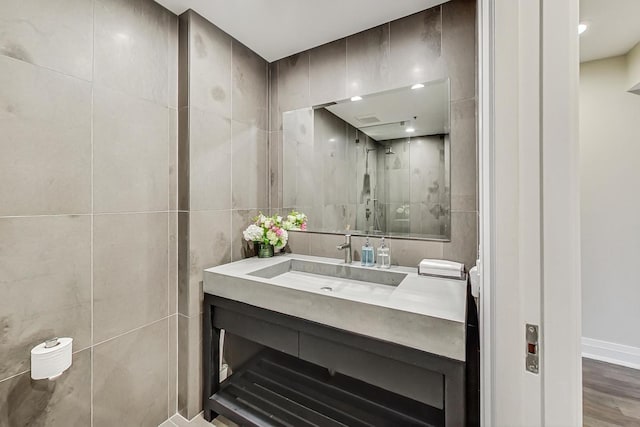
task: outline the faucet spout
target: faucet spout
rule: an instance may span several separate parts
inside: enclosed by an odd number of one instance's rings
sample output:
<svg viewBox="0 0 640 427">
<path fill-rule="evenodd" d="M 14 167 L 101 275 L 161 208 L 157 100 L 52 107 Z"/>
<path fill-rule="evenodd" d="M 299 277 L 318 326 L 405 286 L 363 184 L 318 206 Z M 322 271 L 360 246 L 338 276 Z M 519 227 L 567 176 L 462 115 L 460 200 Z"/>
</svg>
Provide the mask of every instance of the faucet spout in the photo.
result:
<svg viewBox="0 0 640 427">
<path fill-rule="evenodd" d="M 351 264 L 352 262 L 351 238 L 351 234 L 346 234 L 345 237 L 345 242 L 335 247 L 339 250 L 343 250 L 344 252 L 344 260 L 345 264 Z"/>
</svg>

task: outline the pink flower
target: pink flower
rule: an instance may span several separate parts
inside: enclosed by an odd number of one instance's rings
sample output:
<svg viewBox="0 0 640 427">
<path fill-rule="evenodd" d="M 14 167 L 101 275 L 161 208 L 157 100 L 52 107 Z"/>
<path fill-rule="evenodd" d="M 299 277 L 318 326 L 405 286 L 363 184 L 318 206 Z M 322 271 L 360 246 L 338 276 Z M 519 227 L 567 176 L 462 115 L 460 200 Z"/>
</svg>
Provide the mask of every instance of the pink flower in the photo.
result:
<svg viewBox="0 0 640 427">
<path fill-rule="evenodd" d="M 277 228 L 275 231 L 277 236 L 281 237 L 280 236 L 282 235 L 283 231 L 281 228 Z"/>
<path fill-rule="evenodd" d="M 303 232 L 304 231 L 307 229 L 307 223 L 305 222 L 301 224 L 300 228 Z"/>
</svg>

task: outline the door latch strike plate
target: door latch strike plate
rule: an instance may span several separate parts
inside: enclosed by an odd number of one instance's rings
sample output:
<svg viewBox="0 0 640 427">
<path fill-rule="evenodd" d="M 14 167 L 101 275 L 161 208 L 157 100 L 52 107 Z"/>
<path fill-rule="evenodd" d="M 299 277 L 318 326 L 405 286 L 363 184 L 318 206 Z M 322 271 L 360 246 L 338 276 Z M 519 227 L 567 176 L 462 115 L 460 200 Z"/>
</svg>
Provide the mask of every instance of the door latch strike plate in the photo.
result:
<svg viewBox="0 0 640 427">
<path fill-rule="evenodd" d="M 538 325 L 526 324 L 526 329 L 525 333 L 526 341 L 526 348 L 525 346 L 526 357 L 525 366 L 526 370 L 532 373 L 537 374 L 539 373 L 539 334 Z"/>
</svg>

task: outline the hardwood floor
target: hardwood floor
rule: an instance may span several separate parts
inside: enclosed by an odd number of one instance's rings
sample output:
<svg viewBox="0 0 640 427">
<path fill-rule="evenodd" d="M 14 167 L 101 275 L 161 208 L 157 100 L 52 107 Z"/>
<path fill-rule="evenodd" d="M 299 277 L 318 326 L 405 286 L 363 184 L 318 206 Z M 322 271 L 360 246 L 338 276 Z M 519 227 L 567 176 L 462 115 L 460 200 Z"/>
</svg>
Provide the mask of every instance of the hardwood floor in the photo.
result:
<svg viewBox="0 0 640 427">
<path fill-rule="evenodd" d="M 584 427 L 635 426 L 640 426 L 640 370 L 637 370 L 583 358 L 583 403 Z"/>
</svg>

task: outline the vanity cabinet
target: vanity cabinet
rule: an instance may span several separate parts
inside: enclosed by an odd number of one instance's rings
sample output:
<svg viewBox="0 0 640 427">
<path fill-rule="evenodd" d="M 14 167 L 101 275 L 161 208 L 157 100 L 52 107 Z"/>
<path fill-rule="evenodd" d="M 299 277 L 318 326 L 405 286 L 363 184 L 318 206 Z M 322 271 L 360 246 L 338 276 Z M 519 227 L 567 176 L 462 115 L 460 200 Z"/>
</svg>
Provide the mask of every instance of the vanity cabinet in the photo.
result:
<svg viewBox="0 0 640 427">
<path fill-rule="evenodd" d="M 303 412 L 310 417 L 321 417 L 319 421 L 309 420 L 310 425 L 333 425 L 330 413 L 338 411 L 336 417 L 356 417 L 335 425 L 365 425 L 374 421 L 359 420 L 355 414 L 361 413 L 363 419 L 375 416 L 375 410 L 382 410 L 380 417 L 399 416 L 402 421 L 395 421 L 396 425 L 434 425 L 465 426 L 467 391 L 466 376 L 467 362 L 434 355 L 426 352 L 354 333 L 228 299 L 205 293 L 203 320 L 203 403 L 205 418 L 209 420 L 219 413 L 248 425 L 265 425 L 264 409 L 254 414 L 239 407 L 223 393 L 247 393 L 246 399 L 255 399 L 283 418 L 294 417 L 295 409 L 286 409 L 292 400 L 281 396 L 292 392 L 298 402 L 307 402 L 313 408 L 324 408 L 329 415 L 318 415 L 319 409 Z M 221 329 L 279 352 L 248 364 L 249 368 L 242 367 L 221 385 L 219 381 L 219 338 Z M 327 373 L 336 374 L 335 384 L 313 380 L 311 385 L 302 384 L 310 378 L 331 377 Z M 260 385 L 256 386 L 250 378 L 259 378 L 278 392 L 268 392 Z M 294 380 L 287 375 L 303 375 Z M 369 401 L 363 396 L 375 396 Z M 391 408 L 384 414 L 383 407 Z M 273 374 L 275 378 L 265 378 Z"/>
</svg>

